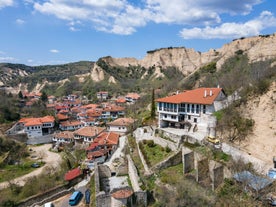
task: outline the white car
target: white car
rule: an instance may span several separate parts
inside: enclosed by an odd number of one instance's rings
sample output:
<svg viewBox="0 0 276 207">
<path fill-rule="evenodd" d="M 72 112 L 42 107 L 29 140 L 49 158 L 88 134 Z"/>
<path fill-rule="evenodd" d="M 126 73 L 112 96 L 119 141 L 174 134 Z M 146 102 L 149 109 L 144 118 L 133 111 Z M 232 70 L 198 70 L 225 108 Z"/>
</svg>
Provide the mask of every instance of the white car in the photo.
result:
<svg viewBox="0 0 276 207">
<path fill-rule="evenodd" d="M 45 203 L 44 206 L 45 207 L 54 207 L 54 204 L 51 202 L 47 202 L 49 203 Z"/>
</svg>

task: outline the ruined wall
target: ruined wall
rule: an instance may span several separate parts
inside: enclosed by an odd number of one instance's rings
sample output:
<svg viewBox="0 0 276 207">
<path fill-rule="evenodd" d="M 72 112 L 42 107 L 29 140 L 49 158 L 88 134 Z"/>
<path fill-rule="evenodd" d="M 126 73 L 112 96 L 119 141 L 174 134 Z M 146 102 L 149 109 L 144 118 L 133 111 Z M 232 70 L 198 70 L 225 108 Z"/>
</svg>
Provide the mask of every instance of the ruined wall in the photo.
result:
<svg viewBox="0 0 276 207">
<path fill-rule="evenodd" d="M 140 187 L 140 182 L 139 184 L 140 178 L 138 174 L 137 170 L 132 159 L 131 159 L 130 155 L 127 155 L 128 161 L 128 170 L 129 178 L 130 178 L 134 193 L 133 198 L 134 204 L 140 206 L 140 205 L 145 206 L 147 206 L 147 195 L 146 191 L 142 191 L 142 190 Z"/>
<path fill-rule="evenodd" d="M 195 172 L 195 180 L 200 183 L 204 185 L 210 183 L 212 187 L 212 190 L 215 190 L 219 185 L 223 183 L 225 176 L 225 170 L 224 166 L 220 163 L 213 160 L 209 160 L 204 156 L 186 147 L 182 147 L 182 151 L 183 173 L 185 174 L 191 172 L 194 168 Z"/>
<path fill-rule="evenodd" d="M 182 149 L 182 158 L 183 168 L 183 172 L 184 174 L 187 173 L 191 172 L 195 167 L 194 158 L 194 152 L 188 148 L 184 147 Z"/>
<path fill-rule="evenodd" d="M 56 199 L 60 197 L 68 194 L 74 191 L 74 188 L 69 188 L 69 190 L 67 185 L 62 185 L 45 192 L 38 195 L 33 196 L 17 204 L 18 207 L 32 207 L 38 205 L 43 205 L 43 204 L 51 201 Z"/>
<path fill-rule="evenodd" d="M 100 186 L 100 178 L 101 180 L 102 176 L 104 177 L 110 175 L 111 177 L 111 173 L 108 167 L 104 165 L 101 165 L 95 164 L 95 168 L 94 173 L 95 182 L 96 200 L 96 207 L 110 207 L 111 203 L 111 199 L 110 195 L 106 195 L 104 191 L 101 191 Z"/>
<path fill-rule="evenodd" d="M 138 174 L 137 170 L 134 164 L 132 159 L 131 159 L 130 155 L 127 155 L 128 163 L 128 174 L 131 181 L 132 185 L 134 191 L 139 191 L 141 190 L 139 182 L 140 178 Z"/>
<path fill-rule="evenodd" d="M 109 167 L 105 165 L 98 165 L 99 178 L 101 179 L 103 178 L 107 178 L 111 177 L 111 171 Z"/>
<path fill-rule="evenodd" d="M 154 170 L 161 170 L 165 168 L 169 168 L 168 167 L 177 165 L 181 163 L 182 161 L 182 150 L 180 150 L 178 151 L 174 154 L 168 158 L 154 166 L 153 169 Z"/>
<path fill-rule="evenodd" d="M 96 195 L 96 207 L 111 207 L 111 196 L 104 193 L 106 192 L 102 191 L 97 194 Z"/>
</svg>

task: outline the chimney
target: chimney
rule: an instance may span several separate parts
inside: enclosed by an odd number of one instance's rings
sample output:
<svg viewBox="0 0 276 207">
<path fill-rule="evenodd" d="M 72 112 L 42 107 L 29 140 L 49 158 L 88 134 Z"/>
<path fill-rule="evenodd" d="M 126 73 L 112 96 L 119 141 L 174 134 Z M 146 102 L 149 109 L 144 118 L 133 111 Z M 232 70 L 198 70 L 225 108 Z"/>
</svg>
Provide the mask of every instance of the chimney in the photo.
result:
<svg viewBox="0 0 276 207">
<path fill-rule="evenodd" d="M 210 96 L 214 95 L 213 94 L 212 90 L 210 90 Z"/>
<path fill-rule="evenodd" d="M 207 90 L 205 90 L 204 93 L 204 97 L 207 97 Z"/>
</svg>

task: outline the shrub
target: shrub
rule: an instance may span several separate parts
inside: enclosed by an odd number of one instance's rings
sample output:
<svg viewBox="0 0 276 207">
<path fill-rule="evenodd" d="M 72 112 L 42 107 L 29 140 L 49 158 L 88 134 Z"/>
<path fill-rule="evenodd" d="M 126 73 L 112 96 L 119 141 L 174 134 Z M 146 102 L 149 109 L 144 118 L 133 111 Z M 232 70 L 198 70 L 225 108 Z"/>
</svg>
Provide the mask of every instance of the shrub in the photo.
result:
<svg viewBox="0 0 276 207">
<path fill-rule="evenodd" d="M 148 140 L 147 143 L 147 145 L 151 148 L 156 146 L 153 140 Z"/>
<path fill-rule="evenodd" d="M 171 152 L 171 149 L 167 146 L 166 145 L 165 150 L 168 154 L 169 153 Z"/>
</svg>

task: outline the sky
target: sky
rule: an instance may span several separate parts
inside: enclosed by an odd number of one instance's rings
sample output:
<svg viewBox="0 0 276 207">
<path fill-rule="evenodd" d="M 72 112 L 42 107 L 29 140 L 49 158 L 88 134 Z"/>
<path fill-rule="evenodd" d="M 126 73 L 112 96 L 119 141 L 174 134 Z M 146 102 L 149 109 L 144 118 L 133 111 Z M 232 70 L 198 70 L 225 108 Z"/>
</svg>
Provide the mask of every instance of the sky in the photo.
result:
<svg viewBox="0 0 276 207">
<path fill-rule="evenodd" d="M 211 49 L 217 49 L 236 38 L 276 33 L 276 0 L 270 0 L 11 0 L 0 0 L 0 62 L 19 63 L 33 66 L 37 65 L 60 64 L 85 60 L 90 61 L 97 61 L 100 57 L 111 56 L 117 58 L 125 57 L 144 58 L 149 50 L 170 47 L 178 47 L 193 48 L 197 51 L 205 52 Z"/>
</svg>

